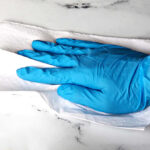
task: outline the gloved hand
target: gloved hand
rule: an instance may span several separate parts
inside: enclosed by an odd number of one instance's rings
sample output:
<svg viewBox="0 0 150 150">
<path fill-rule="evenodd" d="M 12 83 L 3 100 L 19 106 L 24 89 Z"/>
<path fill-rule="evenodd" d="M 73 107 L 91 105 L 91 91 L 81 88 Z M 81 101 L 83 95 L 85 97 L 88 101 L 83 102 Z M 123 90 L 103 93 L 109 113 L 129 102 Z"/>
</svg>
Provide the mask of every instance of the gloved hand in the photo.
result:
<svg viewBox="0 0 150 150">
<path fill-rule="evenodd" d="M 149 99 L 150 91 L 150 86 L 149 82 L 150 78 L 149 70 L 150 62 L 150 58 L 148 55 L 138 52 L 133 51 L 127 48 L 122 47 L 108 44 L 102 44 L 94 42 L 61 38 L 56 40 L 56 43 L 40 41 L 33 41 L 32 46 L 35 51 L 29 50 L 23 50 L 18 52 L 18 54 L 46 63 L 59 67 L 57 68 L 44 68 L 28 67 L 22 68 L 17 70 L 17 75 L 21 78 L 29 81 L 50 84 L 61 84 L 57 91 L 60 96 L 72 102 L 86 106 L 95 110 L 100 111 L 107 113 L 118 114 L 130 113 L 140 111 L 144 109 L 150 105 L 150 97 Z"/>
</svg>

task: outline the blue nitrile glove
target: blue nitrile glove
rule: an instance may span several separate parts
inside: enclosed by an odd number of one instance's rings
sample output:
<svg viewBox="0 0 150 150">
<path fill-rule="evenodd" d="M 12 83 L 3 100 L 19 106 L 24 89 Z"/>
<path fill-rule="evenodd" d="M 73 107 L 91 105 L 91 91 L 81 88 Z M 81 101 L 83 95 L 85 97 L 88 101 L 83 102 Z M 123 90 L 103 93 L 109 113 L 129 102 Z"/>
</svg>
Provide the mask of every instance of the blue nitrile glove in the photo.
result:
<svg viewBox="0 0 150 150">
<path fill-rule="evenodd" d="M 150 88 L 149 90 L 150 82 L 149 68 L 150 62 L 150 56 L 142 53 L 133 51 L 127 48 L 122 47 L 113 45 L 96 43 L 94 42 L 69 39 L 64 38 L 56 39 L 56 43 L 40 41 L 33 41 L 32 46 L 35 51 L 29 50 L 23 50 L 18 52 L 18 54 L 40 61 L 46 63 L 59 67 L 57 68 L 42 68 L 28 67 L 22 68 L 17 70 L 17 75 L 21 78 L 25 80 L 42 83 L 51 84 L 62 84 L 57 90 L 59 95 L 64 98 L 72 102 L 80 104 L 86 106 L 95 110 L 100 111 L 107 113 L 118 114 L 130 113 L 140 111 L 144 109 L 150 105 Z"/>
</svg>

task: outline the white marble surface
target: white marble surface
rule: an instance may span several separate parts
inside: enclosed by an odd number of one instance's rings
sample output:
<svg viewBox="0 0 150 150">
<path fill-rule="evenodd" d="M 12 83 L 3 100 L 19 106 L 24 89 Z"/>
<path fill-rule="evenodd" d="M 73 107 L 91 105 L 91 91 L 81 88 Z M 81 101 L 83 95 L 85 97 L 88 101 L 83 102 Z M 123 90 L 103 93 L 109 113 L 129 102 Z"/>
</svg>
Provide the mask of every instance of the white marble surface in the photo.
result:
<svg viewBox="0 0 150 150">
<path fill-rule="evenodd" d="M 19 92 L 9 93 L 1 92 L 0 105 L 0 149 L 3 150 L 46 150 L 52 149 L 57 150 L 76 150 L 74 149 L 83 150 L 130 150 L 134 149 L 141 150 L 150 150 L 150 128 L 148 128 L 144 131 L 136 131 L 116 129 L 115 128 L 101 125 L 101 126 L 84 122 L 77 120 L 69 120 L 63 119 L 53 114 L 42 100 L 38 100 L 34 98 L 34 94 L 28 95 L 25 97 L 21 97 Z M 5 20 L 12 20 L 45 27 L 53 29 L 74 31 L 112 36 L 134 37 L 139 38 L 150 38 L 150 0 L 0 0 L 0 21 Z"/>
<path fill-rule="evenodd" d="M 0 0 L 0 20 L 14 20 L 31 24 L 52 28 L 52 29 L 65 30 L 83 32 L 90 33 L 115 36 L 138 37 L 142 37 L 146 38 L 150 37 L 150 4 L 149 0 Z"/>
<path fill-rule="evenodd" d="M 1 97 L 0 102 L 0 149 L 3 150 L 42 150 L 48 150 L 52 149 L 57 150 L 77 150 L 75 149 L 82 150 L 131 150 L 135 149 L 140 150 L 149 150 L 150 142 L 149 143 L 150 135 L 150 131 L 147 127 L 146 131 L 123 130 L 101 125 L 92 124 L 71 119 L 64 119 L 53 113 L 51 109 L 46 104 L 39 96 L 36 92 L 0 92 Z"/>
</svg>

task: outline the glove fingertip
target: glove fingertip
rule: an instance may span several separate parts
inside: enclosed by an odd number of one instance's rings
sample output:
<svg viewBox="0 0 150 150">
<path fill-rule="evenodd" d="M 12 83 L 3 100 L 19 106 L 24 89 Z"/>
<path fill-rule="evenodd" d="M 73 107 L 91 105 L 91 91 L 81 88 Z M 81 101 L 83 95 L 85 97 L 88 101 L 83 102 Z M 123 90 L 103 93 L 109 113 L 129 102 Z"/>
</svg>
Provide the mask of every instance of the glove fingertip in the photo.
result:
<svg viewBox="0 0 150 150">
<path fill-rule="evenodd" d="M 43 42 L 39 40 L 34 40 L 32 43 L 32 48 L 35 49 L 38 47 L 39 47 L 39 45 Z"/>
<path fill-rule="evenodd" d="M 27 54 L 35 52 L 32 50 L 25 49 L 23 50 L 17 51 L 17 54 L 22 55 L 23 55 L 23 56 Z"/>
<path fill-rule="evenodd" d="M 67 94 L 68 96 L 70 92 L 71 92 L 70 87 L 69 85 L 62 85 L 58 87 L 57 91 L 58 95 L 62 96 L 62 97 L 66 98 Z"/>
<path fill-rule="evenodd" d="M 22 55 L 26 52 L 30 51 L 25 49 L 23 50 L 17 51 L 17 54 Z"/>
<path fill-rule="evenodd" d="M 23 78 L 27 72 L 26 73 L 26 68 L 20 68 L 16 70 L 16 74 L 21 78 Z"/>
<path fill-rule="evenodd" d="M 17 51 L 17 54 L 22 55 L 23 54 L 23 50 L 19 50 L 21 51 Z"/>
<path fill-rule="evenodd" d="M 34 77 L 34 72 L 36 72 L 36 68 L 34 67 L 28 66 L 30 67 L 25 67 L 17 69 L 16 72 L 19 77 L 26 80 L 31 80 L 29 79 Z"/>
<path fill-rule="evenodd" d="M 56 41 L 56 43 L 61 44 L 67 44 L 68 40 L 69 41 L 73 39 L 65 38 L 57 38 Z"/>
</svg>

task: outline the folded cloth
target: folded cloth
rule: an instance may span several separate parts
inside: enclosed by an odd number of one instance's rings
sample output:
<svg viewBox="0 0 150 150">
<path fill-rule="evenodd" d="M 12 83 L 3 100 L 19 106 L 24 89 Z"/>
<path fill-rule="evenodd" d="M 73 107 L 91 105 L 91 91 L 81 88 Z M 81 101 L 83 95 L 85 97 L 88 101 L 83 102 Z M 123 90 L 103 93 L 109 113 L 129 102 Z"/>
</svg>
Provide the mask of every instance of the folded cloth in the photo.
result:
<svg viewBox="0 0 150 150">
<path fill-rule="evenodd" d="M 56 31 L 34 26 L 28 25 L 12 22 L 5 21 L 0 23 L 0 35 L 1 33 L 0 42 L 0 91 L 27 91 L 22 93 L 24 94 L 30 91 L 38 91 L 40 96 L 44 99 L 51 108 L 62 117 L 72 117 L 92 122 L 102 124 L 123 128 L 134 129 L 139 129 L 143 130 L 144 128 L 150 124 L 150 107 L 140 112 L 123 115 L 113 115 L 95 111 L 86 107 L 76 104 L 70 102 L 58 96 L 56 90 L 59 85 L 47 85 L 38 83 L 34 83 L 20 79 L 16 74 L 16 69 L 27 66 L 48 67 L 55 67 L 50 65 L 39 62 L 16 54 L 17 50 L 28 49 L 32 49 L 31 46 L 32 41 L 36 40 L 55 41 L 56 38 L 62 38 L 62 37 L 93 41 L 103 43 L 113 44 L 122 46 L 130 48 L 134 50 L 141 51 L 146 53 L 150 53 L 150 40 L 146 39 L 133 39 L 123 38 L 107 37 L 95 35 L 91 35 L 71 32 L 61 31 Z"/>
</svg>

